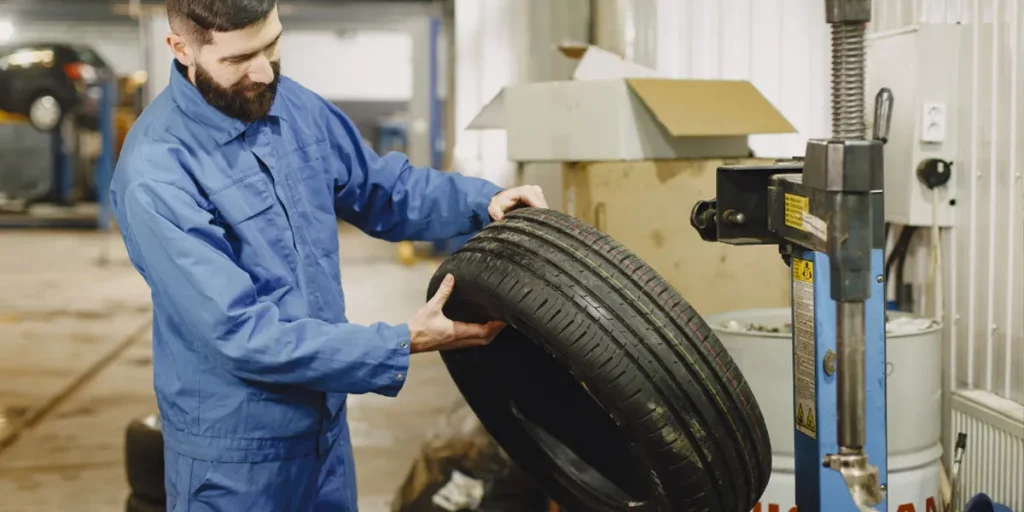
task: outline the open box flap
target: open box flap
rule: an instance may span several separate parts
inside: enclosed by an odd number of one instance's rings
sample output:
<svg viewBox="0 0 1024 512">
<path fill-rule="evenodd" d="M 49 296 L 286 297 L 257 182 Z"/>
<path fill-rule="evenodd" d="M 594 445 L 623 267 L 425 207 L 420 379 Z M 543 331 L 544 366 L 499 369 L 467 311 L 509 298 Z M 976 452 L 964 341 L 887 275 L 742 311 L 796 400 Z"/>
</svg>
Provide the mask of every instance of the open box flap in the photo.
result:
<svg viewBox="0 0 1024 512">
<path fill-rule="evenodd" d="M 505 89 L 503 88 L 486 104 L 468 125 L 467 129 L 473 130 L 496 129 L 506 129 L 506 114 L 504 97 L 505 95 Z"/>
<path fill-rule="evenodd" d="M 726 80 L 685 80 L 646 78 L 626 80 L 632 90 L 644 103 L 659 122 L 674 136 L 733 136 L 755 134 L 795 133 L 796 129 L 750 82 Z"/>
</svg>

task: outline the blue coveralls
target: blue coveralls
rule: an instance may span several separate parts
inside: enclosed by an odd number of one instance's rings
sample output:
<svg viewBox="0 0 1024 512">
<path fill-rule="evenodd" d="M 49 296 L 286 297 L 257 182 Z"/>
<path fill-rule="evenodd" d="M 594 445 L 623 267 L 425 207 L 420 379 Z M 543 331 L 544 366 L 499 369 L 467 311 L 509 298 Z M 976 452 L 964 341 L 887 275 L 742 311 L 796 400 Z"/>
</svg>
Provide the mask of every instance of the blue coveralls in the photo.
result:
<svg viewBox="0 0 1024 512">
<path fill-rule="evenodd" d="M 406 157 L 395 153 L 380 157 L 364 144 L 353 123 L 331 103 L 284 77 L 268 119 L 248 125 L 224 115 L 206 103 L 175 62 L 169 87 L 148 106 L 127 136 L 111 187 L 112 205 L 132 263 L 152 289 L 154 378 L 165 443 L 168 511 L 357 511 L 355 477 L 345 406 L 347 394 L 374 393 L 394 397 L 403 386 L 409 362 L 409 331 L 407 325 L 354 325 L 347 322 L 340 278 L 336 216 L 369 234 L 387 240 L 436 240 L 474 232 L 490 221 L 486 208 L 499 187 L 485 180 L 410 166 Z"/>
</svg>

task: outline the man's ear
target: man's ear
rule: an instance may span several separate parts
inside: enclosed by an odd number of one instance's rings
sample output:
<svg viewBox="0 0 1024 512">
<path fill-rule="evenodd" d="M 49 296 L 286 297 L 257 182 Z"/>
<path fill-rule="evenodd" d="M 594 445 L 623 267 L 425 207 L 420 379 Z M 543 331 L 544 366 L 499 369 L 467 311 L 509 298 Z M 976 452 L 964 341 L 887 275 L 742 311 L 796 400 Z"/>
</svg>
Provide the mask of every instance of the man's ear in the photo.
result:
<svg viewBox="0 0 1024 512">
<path fill-rule="evenodd" d="M 174 56 L 184 67 L 191 67 L 193 57 L 188 46 L 180 35 L 173 33 L 167 35 L 166 41 Z"/>
</svg>

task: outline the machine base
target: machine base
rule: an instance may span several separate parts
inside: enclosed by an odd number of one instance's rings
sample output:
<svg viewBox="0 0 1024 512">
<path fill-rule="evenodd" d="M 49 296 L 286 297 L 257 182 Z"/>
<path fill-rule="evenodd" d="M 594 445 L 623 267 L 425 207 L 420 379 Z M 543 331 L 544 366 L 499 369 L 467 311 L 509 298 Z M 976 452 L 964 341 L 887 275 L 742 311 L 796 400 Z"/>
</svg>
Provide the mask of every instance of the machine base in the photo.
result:
<svg viewBox="0 0 1024 512">
<path fill-rule="evenodd" d="M 823 465 L 826 455 L 838 453 L 836 373 L 837 366 L 836 333 L 836 304 L 830 297 L 829 257 L 824 253 L 798 248 L 791 253 L 794 357 L 794 380 L 796 503 L 800 512 L 856 512 L 860 510 L 854 503 L 849 489 L 840 473 Z M 867 440 L 865 448 L 869 464 L 878 468 L 878 478 L 884 489 L 887 483 L 885 320 L 884 281 L 880 279 L 884 271 L 884 251 L 876 248 L 871 255 L 872 274 L 879 277 L 874 280 L 870 297 L 865 305 L 866 371 L 866 424 Z M 875 506 L 877 511 L 887 511 L 887 499 Z"/>
</svg>

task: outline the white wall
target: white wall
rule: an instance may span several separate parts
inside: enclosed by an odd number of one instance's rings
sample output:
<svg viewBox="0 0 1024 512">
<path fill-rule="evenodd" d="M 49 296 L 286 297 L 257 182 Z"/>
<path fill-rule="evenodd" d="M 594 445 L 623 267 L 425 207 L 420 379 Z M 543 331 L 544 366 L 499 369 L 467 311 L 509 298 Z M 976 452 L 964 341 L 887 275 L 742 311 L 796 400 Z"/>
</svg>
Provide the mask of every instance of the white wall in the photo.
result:
<svg viewBox="0 0 1024 512">
<path fill-rule="evenodd" d="M 165 89 L 169 82 L 173 57 L 165 41 L 166 36 L 170 29 L 166 15 L 158 11 L 153 11 L 145 16 L 142 21 L 145 45 L 143 49 L 145 56 L 145 65 L 148 76 L 145 94 L 147 103 L 155 98 Z"/>
<path fill-rule="evenodd" d="M 1024 34 L 1024 5 L 1017 0 L 876 0 L 876 9 L 882 6 L 873 28 L 887 31 L 915 23 L 962 23 L 965 30 L 961 56 L 962 68 L 949 70 L 949 77 L 959 80 L 959 117 L 963 122 L 955 128 L 960 153 L 953 166 L 958 189 L 956 225 L 945 240 L 945 260 L 948 273 L 946 317 L 950 324 L 949 336 L 953 347 L 950 379 L 959 387 L 982 389 L 1024 404 L 1024 188 L 1021 177 L 1024 172 Z M 921 250 L 916 256 L 920 275 L 925 273 L 929 262 L 927 251 Z"/>
<path fill-rule="evenodd" d="M 504 130 L 477 131 L 464 129 L 481 109 L 506 85 L 534 81 L 569 79 L 574 65 L 557 51 L 558 44 L 567 41 L 586 41 L 589 19 L 588 0 L 487 0 L 457 0 L 455 4 L 455 168 L 467 174 L 484 177 L 503 185 L 511 185 L 521 180 L 542 186 L 551 206 L 557 209 L 561 192 L 560 167 L 549 165 L 530 166 L 525 175 L 517 177 L 515 166 L 508 162 Z"/>
<path fill-rule="evenodd" d="M 508 163 L 504 132 L 500 130 L 479 131 L 466 129 L 479 110 L 505 86 L 517 82 L 518 67 L 513 34 L 519 0 L 493 0 L 485 3 L 472 0 L 457 0 L 455 4 L 455 40 L 454 87 L 455 115 L 454 168 L 468 175 L 483 177 L 505 186 L 513 180 L 513 167 Z"/>
<path fill-rule="evenodd" d="M 807 138 L 827 137 L 831 133 L 829 86 L 830 81 L 829 29 L 825 22 L 824 0 L 634 0 L 626 21 L 634 24 L 631 51 L 636 60 L 677 78 L 738 79 L 750 80 L 800 132 L 792 135 L 756 135 L 751 138 L 751 148 L 761 157 L 804 155 Z"/>
<path fill-rule="evenodd" d="M 397 31 L 365 31 L 343 34 L 327 31 L 288 31 L 281 44 L 282 73 L 331 100 L 364 101 L 408 101 L 412 96 L 412 38 L 410 32 Z"/>
<path fill-rule="evenodd" d="M 412 96 L 412 37 L 408 32 L 396 28 L 391 30 L 372 30 L 341 33 L 323 29 L 289 29 L 281 41 L 282 73 L 292 78 L 326 98 L 335 101 L 409 101 Z M 166 16 L 158 11 L 147 16 L 150 88 L 151 98 L 164 89 L 168 83 L 172 57 L 164 40 L 169 29 Z M 138 46 L 137 36 L 134 45 Z"/>
</svg>

